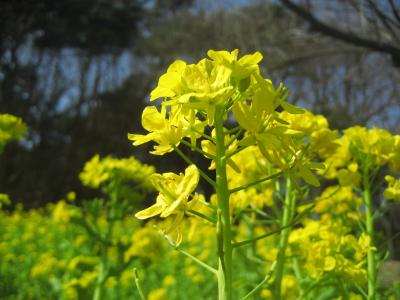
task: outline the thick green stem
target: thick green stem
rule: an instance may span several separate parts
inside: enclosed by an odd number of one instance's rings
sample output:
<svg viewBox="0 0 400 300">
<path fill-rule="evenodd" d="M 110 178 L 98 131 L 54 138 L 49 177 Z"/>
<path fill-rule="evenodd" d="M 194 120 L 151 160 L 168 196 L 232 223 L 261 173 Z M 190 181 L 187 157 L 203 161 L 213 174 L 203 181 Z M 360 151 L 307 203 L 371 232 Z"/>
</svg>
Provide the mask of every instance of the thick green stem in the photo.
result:
<svg viewBox="0 0 400 300">
<path fill-rule="evenodd" d="M 226 171 L 226 152 L 223 122 L 224 110 L 222 107 L 217 107 L 215 115 L 216 145 L 216 156 L 215 160 L 216 166 L 216 192 L 218 199 L 218 208 L 220 212 L 220 217 L 218 218 L 217 231 L 219 264 L 217 277 L 218 279 L 219 300 L 232 300 L 232 237 L 229 200 L 229 194 Z"/>
<path fill-rule="evenodd" d="M 370 239 L 370 242 L 368 248 L 367 258 L 368 286 L 368 300 L 376 300 L 376 273 L 375 251 L 373 246 L 374 244 L 373 240 L 374 236 L 374 218 L 372 206 L 371 191 L 371 187 L 369 179 L 368 172 L 364 172 L 363 181 L 364 188 L 363 195 L 366 211 L 366 232 Z"/>
<path fill-rule="evenodd" d="M 288 242 L 288 239 L 290 231 L 290 227 L 289 225 L 293 216 L 295 203 L 295 198 L 292 192 L 291 182 L 289 178 L 286 178 L 286 186 L 285 199 L 283 209 L 283 214 L 281 226 L 284 228 L 281 233 L 280 237 L 279 246 L 279 252 L 278 252 L 276 269 L 274 285 L 273 290 L 273 300 L 281 300 L 281 286 L 284 270 L 285 258 L 285 254 Z"/>
</svg>

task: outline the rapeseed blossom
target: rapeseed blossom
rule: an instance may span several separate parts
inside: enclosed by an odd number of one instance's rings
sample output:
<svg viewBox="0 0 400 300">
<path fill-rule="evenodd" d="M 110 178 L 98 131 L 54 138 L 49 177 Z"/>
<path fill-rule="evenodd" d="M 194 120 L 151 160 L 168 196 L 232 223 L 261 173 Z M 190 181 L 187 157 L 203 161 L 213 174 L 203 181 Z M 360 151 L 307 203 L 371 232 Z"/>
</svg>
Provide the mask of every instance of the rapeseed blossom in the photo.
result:
<svg viewBox="0 0 400 300">
<path fill-rule="evenodd" d="M 1 209 L 3 205 L 7 206 L 11 204 L 11 201 L 9 195 L 2 193 L 0 193 L 0 209 Z"/>
<path fill-rule="evenodd" d="M 166 234 L 176 231 L 178 236 L 175 243 L 179 244 L 182 238 L 180 230 L 180 225 L 186 212 L 192 208 L 196 203 L 199 196 L 196 194 L 192 195 L 199 181 L 199 171 L 195 165 L 190 165 L 186 169 L 184 174 L 165 173 L 163 174 L 152 174 L 150 178 L 151 181 L 156 190 L 159 191 L 155 204 L 135 214 L 135 217 L 139 219 L 147 219 L 159 215 L 162 219 L 172 216 L 175 218 L 164 232 Z"/>
<path fill-rule="evenodd" d="M 78 175 L 83 185 L 93 188 L 98 188 L 101 186 L 114 180 L 133 181 L 137 183 L 146 189 L 151 189 L 151 185 L 149 181 L 149 176 L 155 172 L 155 167 L 147 165 L 140 162 L 133 157 L 119 159 L 108 156 L 101 159 L 99 155 L 95 155 L 92 159 L 85 163 L 83 171 Z"/>
<path fill-rule="evenodd" d="M 354 126 L 345 130 L 342 136 L 335 141 L 339 145 L 331 156 L 326 157 L 325 163 L 327 170 L 319 172 L 329 179 L 338 178 L 341 185 L 347 185 L 358 186 L 361 182 L 361 173 L 366 167 L 370 171 L 376 170 L 385 166 L 389 166 L 394 171 L 398 171 L 400 165 L 397 166 L 396 159 L 399 155 L 398 136 L 394 136 L 385 130 L 376 128 L 369 129 L 361 126 Z"/>
<path fill-rule="evenodd" d="M 260 179 L 268 173 L 276 172 L 273 167 L 265 157 L 261 153 L 258 147 L 253 145 L 248 147 L 232 157 L 234 165 L 229 165 L 227 170 L 228 180 L 228 184 L 231 189 L 242 185 L 252 181 Z M 240 191 L 231 195 L 230 199 L 231 203 L 231 209 L 234 210 L 240 211 L 249 207 L 255 207 L 261 209 L 265 207 L 269 207 L 274 204 L 273 193 L 275 189 L 273 181 L 268 181 L 258 185 L 250 187 L 245 190 Z M 239 174 L 234 166 L 239 166 L 240 172 Z"/>
<path fill-rule="evenodd" d="M 334 274 L 361 284 L 365 283 L 367 279 L 367 275 L 366 271 L 363 267 L 366 261 L 366 256 L 368 247 L 365 247 L 365 235 L 360 236 L 359 240 L 350 235 L 351 229 L 334 220 L 325 222 L 314 220 L 306 220 L 304 228 L 293 230 L 290 236 L 289 241 L 294 253 L 298 253 L 300 258 L 304 259 L 304 267 L 311 278 L 320 278 Z"/>
<path fill-rule="evenodd" d="M 22 119 L 17 117 L 10 114 L 0 114 L 0 154 L 1 154 L 5 146 L 9 141 L 14 140 L 20 139 L 26 132 L 27 128 L 25 124 L 22 120 Z"/>
<path fill-rule="evenodd" d="M 146 135 L 136 134 L 128 134 L 128 139 L 132 141 L 134 146 L 137 146 L 150 141 L 153 141 L 157 143 L 154 148 L 150 153 L 157 155 L 164 155 L 164 154 L 172 151 L 175 147 L 179 145 L 182 138 L 189 136 L 195 141 L 198 136 L 199 135 L 195 132 L 203 130 L 204 123 L 197 120 L 191 120 L 182 115 L 181 111 L 176 107 L 172 107 L 168 113 L 165 105 L 163 105 L 160 113 L 155 106 L 150 106 L 145 108 L 142 115 L 142 127 L 151 133 Z"/>
<path fill-rule="evenodd" d="M 388 186 L 385 190 L 383 195 L 384 195 L 385 198 L 388 199 L 396 201 L 400 201 L 400 179 L 396 179 L 392 176 L 388 175 L 384 177 L 386 178 L 385 179 L 388 184 Z"/>
</svg>

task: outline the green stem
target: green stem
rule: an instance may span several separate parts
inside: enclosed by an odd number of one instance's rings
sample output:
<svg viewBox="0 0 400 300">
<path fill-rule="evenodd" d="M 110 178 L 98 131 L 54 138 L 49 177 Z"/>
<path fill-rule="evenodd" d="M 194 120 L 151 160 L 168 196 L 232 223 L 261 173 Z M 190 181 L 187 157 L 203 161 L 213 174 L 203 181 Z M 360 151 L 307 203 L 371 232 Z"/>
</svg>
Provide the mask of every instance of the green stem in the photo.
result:
<svg viewBox="0 0 400 300">
<path fill-rule="evenodd" d="M 234 156 L 245 149 L 247 148 L 245 147 L 240 147 L 238 148 L 232 152 L 227 155 L 227 159 L 228 159 Z"/>
<path fill-rule="evenodd" d="M 290 225 L 293 215 L 295 203 L 295 199 L 292 190 L 291 182 L 289 178 L 286 179 L 286 184 L 285 199 L 283 209 L 282 227 L 284 228 L 281 233 L 280 237 L 279 246 L 279 250 L 277 260 L 276 272 L 273 290 L 273 300 L 281 300 L 281 285 L 284 272 L 285 254 L 288 242 L 288 239 L 290 231 Z"/>
<path fill-rule="evenodd" d="M 294 218 L 293 219 L 294 209 L 294 200 L 293 202 L 292 214 L 291 219 L 292 221 L 288 224 L 280 227 L 277 229 L 251 239 L 232 243 L 232 247 L 235 248 L 243 246 L 265 238 L 282 231 L 295 225 L 306 215 L 316 206 L 312 205 L 299 214 Z"/>
<path fill-rule="evenodd" d="M 233 248 L 235 248 L 250 244 L 254 243 L 256 241 L 266 238 L 275 234 L 278 233 L 282 232 L 282 236 L 285 229 L 287 230 L 289 228 L 296 224 L 297 223 L 294 222 L 290 223 L 277 229 L 256 237 L 246 240 L 240 242 L 232 243 Z"/>
<path fill-rule="evenodd" d="M 104 284 L 109 275 L 110 268 L 109 263 L 108 256 L 107 251 L 108 253 L 108 244 L 102 243 L 101 246 L 101 262 L 100 269 L 93 297 L 93 300 L 98 300 L 102 299 L 103 287 Z M 105 237 L 105 241 L 110 241 L 112 236 L 113 228 L 115 223 L 116 217 L 115 207 L 117 206 L 118 200 L 118 189 L 115 185 L 113 188 L 113 193 L 109 196 L 111 197 L 110 202 L 110 207 L 108 211 L 107 219 L 108 225 Z M 112 184 L 116 184 L 115 182 Z"/>
<path fill-rule="evenodd" d="M 198 216 L 199 217 L 205 220 L 206 220 L 214 225 L 216 225 L 217 221 L 217 220 L 213 218 L 196 211 L 192 210 L 188 210 L 187 213 Z"/>
<path fill-rule="evenodd" d="M 228 148 L 233 144 L 243 132 L 245 130 L 241 129 L 231 138 L 231 140 L 227 143 L 226 148 Z M 229 131 L 228 132 L 229 134 Z"/>
<path fill-rule="evenodd" d="M 215 139 L 209 135 L 205 134 L 205 133 L 192 128 L 192 130 L 200 135 L 206 139 L 211 141 L 214 142 L 215 142 Z"/>
<path fill-rule="evenodd" d="M 197 152 L 201 154 L 207 158 L 211 159 L 215 159 L 214 155 L 205 152 L 201 149 L 194 145 L 189 142 L 186 141 L 182 139 L 181 142 L 183 144 L 192 149 L 192 150 Z"/>
<path fill-rule="evenodd" d="M 300 294 L 300 295 L 297 299 L 297 300 L 301 300 L 306 299 L 306 296 L 315 288 L 322 282 L 323 278 L 321 278 L 311 284 L 305 291 L 304 293 Z"/>
<path fill-rule="evenodd" d="M 274 261 L 269 271 L 264 278 L 255 288 L 242 298 L 242 300 L 246 300 L 247 299 L 260 289 L 271 277 L 275 269 L 276 265 L 276 261 Z"/>
<path fill-rule="evenodd" d="M 214 187 L 216 186 L 216 182 L 211 179 L 205 172 L 198 168 L 199 172 L 201 177 L 207 181 L 210 185 Z M 195 163 L 183 153 L 178 147 L 174 146 L 173 147 L 173 148 L 184 160 L 186 162 L 190 165 Z"/>
<path fill-rule="evenodd" d="M 210 266 L 206 263 L 197 258 L 189 253 L 183 250 L 178 247 L 179 248 L 175 248 L 175 250 L 188 257 L 198 264 L 199 265 L 209 271 L 214 274 L 217 274 L 217 270 L 214 268 Z"/>
<path fill-rule="evenodd" d="M 371 187 L 369 179 L 368 172 L 364 170 L 363 179 L 363 184 L 364 188 L 363 195 L 364 200 L 366 209 L 366 232 L 370 239 L 370 243 L 368 247 L 367 259 L 368 285 L 368 300 L 376 300 L 376 268 L 375 255 L 373 246 L 374 244 L 373 240 L 374 234 L 374 219 L 372 206 L 371 191 Z"/>
<path fill-rule="evenodd" d="M 102 273 L 103 267 L 101 264 L 100 270 L 100 274 L 96 282 L 95 290 L 93 296 L 92 300 L 99 300 L 101 299 L 101 295 L 102 279 Z"/>
<path fill-rule="evenodd" d="M 265 181 L 273 179 L 283 174 L 282 170 L 278 172 L 260 179 L 254 181 L 243 185 L 232 189 L 229 191 L 231 194 L 248 188 L 252 186 L 256 185 Z"/>
<path fill-rule="evenodd" d="M 218 199 L 218 207 L 221 215 L 218 217 L 217 232 L 219 264 L 217 276 L 218 282 L 219 300 L 232 300 L 232 237 L 229 200 L 229 193 L 226 170 L 226 152 L 223 122 L 224 114 L 225 112 L 223 107 L 217 107 L 215 114 L 216 146 L 216 192 Z"/>
<path fill-rule="evenodd" d="M 141 300 L 145 300 L 146 299 L 142 290 L 140 283 L 138 272 L 136 268 L 135 267 L 133 271 L 134 275 L 135 285 L 136 285 L 139 295 L 141 299 Z"/>
</svg>

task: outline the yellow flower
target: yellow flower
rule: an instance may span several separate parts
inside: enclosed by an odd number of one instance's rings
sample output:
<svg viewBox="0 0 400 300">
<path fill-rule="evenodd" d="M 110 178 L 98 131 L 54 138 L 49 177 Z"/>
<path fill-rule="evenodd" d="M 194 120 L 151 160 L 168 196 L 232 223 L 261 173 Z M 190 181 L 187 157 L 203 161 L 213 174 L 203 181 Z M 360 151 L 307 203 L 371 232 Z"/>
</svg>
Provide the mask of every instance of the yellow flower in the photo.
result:
<svg viewBox="0 0 400 300">
<path fill-rule="evenodd" d="M 287 126 L 289 123 L 279 117 L 275 110 L 280 105 L 290 113 L 295 114 L 301 114 L 305 111 L 285 102 L 287 95 L 284 87 L 280 86 L 276 91 L 271 82 L 260 77 L 257 81 L 259 85 L 255 89 L 255 93 L 252 102 L 240 101 L 235 103 L 232 108 L 233 114 L 239 124 L 247 131 L 247 136 L 238 144 L 245 145 L 257 144 L 262 154 L 267 158 L 269 162 L 285 171 L 291 169 L 291 174 L 295 173 L 302 178 L 308 183 L 315 186 L 319 186 L 319 181 L 310 170 L 324 168 L 322 164 L 311 163 L 305 155 L 302 142 L 295 139 L 301 132 Z M 254 77 L 258 78 L 257 73 Z"/>
<path fill-rule="evenodd" d="M 26 132 L 27 129 L 25 123 L 19 118 L 10 114 L 0 114 L 0 153 L 2 152 L 5 146 L 9 141 L 14 140 L 20 139 Z"/>
<path fill-rule="evenodd" d="M 356 126 L 345 129 L 343 135 L 336 142 L 339 146 L 332 155 L 326 157 L 325 163 L 327 167 L 327 171 L 321 172 L 326 178 L 331 179 L 338 177 L 342 184 L 349 185 L 357 185 L 359 182 L 359 176 L 356 171 L 348 170 L 341 171 L 341 169 L 354 163 L 362 164 L 370 169 L 375 169 L 387 165 L 395 171 L 399 166 L 400 140 L 396 136 L 392 136 L 388 131 L 376 128 L 370 129 L 359 126 Z"/>
<path fill-rule="evenodd" d="M 352 186 L 356 187 L 360 184 L 361 176 L 358 171 L 358 164 L 354 162 L 348 165 L 347 168 L 340 169 L 337 174 L 337 177 L 341 186 Z"/>
<path fill-rule="evenodd" d="M 98 273 L 95 271 L 86 271 L 88 272 L 84 272 L 80 278 L 78 279 L 77 283 L 83 288 L 87 288 L 90 284 L 94 282 L 98 276 Z"/>
<path fill-rule="evenodd" d="M 346 213 L 352 212 L 356 213 L 360 208 L 362 204 L 362 199 L 357 196 L 353 191 L 351 186 L 336 186 L 327 187 L 315 200 L 315 212 L 321 214 L 325 214 L 334 215 L 347 218 L 345 214 Z"/>
<path fill-rule="evenodd" d="M 240 126 L 246 130 L 247 134 L 239 144 L 244 145 L 251 145 L 257 143 L 263 155 L 272 163 L 282 167 L 287 163 L 282 161 L 282 155 L 288 152 L 289 148 L 290 139 L 287 133 L 288 127 L 281 126 L 274 122 L 275 118 L 274 114 L 275 104 L 270 111 L 261 105 L 257 105 L 258 102 L 256 97 L 254 97 L 253 101 L 250 105 L 246 102 L 238 102 L 233 105 L 232 110 L 233 114 Z"/>
<path fill-rule="evenodd" d="M 262 299 L 272 299 L 272 292 L 268 289 L 264 289 L 266 288 L 262 289 L 260 295 Z"/>
<path fill-rule="evenodd" d="M 254 77 L 256 78 L 255 83 L 252 87 L 254 95 L 251 103 L 247 103 L 246 101 L 238 101 L 233 105 L 232 110 L 234 116 L 239 124 L 251 134 L 260 134 L 266 131 L 267 128 L 274 124 L 273 128 L 278 126 L 273 121 L 277 120 L 278 115 L 275 110 L 284 103 L 287 104 L 285 101 L 287 97 L 286 89 L 282 84 L 276 90 L 275 88 L 270 80 L 263 79 L 260 75 L 255 74 Z M 288 106 L 292 113 L 302 113 L 303 110 L 292 105 Z M 287 122 L 283 123 L 287 126 Z"/>
<path fill-rule="evenodd" d="M 224 142 L 227 147 L 226 152 L 227 157 L 237 149 L 238 143 L 236 139 L 231 135 L 227 134 L 226 133 Z M 206 153 L 210 155 L 210 157 L 215 156 L 216 154 L 216 146 L 214 143 L 209 140 L 202 140 L 201 143 L 202 150 Z M 232 159 L 233 158 L 228 158 L 227 160 L 227 164 L 238 173 L 240 173 L 240 169 L 237 165 Z M 210 170 L 214 170 L 216 165 L 214 160 L 213 159 L 209 168 Z M 215 140 L 216 136 L 215 129 L 214 128 L 211 135 Z"/>
<path fill-rule="evenodd" d="M 203 59 L 199 63 L 187 66 L 182 76 L 182 83 L 185 89 L 183 93 L 173 100 L 171 100 L 171 104 L 177 103 L 187 108 L 195 109 L 206 113 L 209 125 L 213 124 L 215 112 L 217 106 L 226 104 L 228 100 L 234 93 L 234 87 L 230 84 L 231 70 L 222 65 L 215 64 L 211 61 L 207 59 Z"/>
<path fill-rule="evenodd" d="M 375 251 L 377 250 L 376 247 L 371 246 L 371 238 L 366 233 L 362 233 L 356 243 L 355 242 L 353 247 L 354 247 L 356 251 L 355 255 L 356 259 L 360 261 L 366 257 L 368 249 L 371 247 L 371 249 Z"/>
<path fill-rule="evenodd" d="M 64 264 L 55 257 L 54 257 L 52 253 L 48 252 L 46 252 L 41 254 L 37 262 L 32 268 L 30 271 L 30 275 L 35 278 L 43 276 L 48 277 L 50 277 L 50 275 L 55 275 L 57 271 L 64 268 Z"/>
<path fill-rule="evenodd" d="M 83 171 L 78 175 L 83 185 L 93 188 L 97 188 L 116 179 L 127 181 L 133 181 L 141 184 L 141 186 L 147 189 L 152 189 L 151 185 L 148 179 L 149 176 L 155 172 L 155 168 L 152 166 L 144 164 L 132 157 L 119 159 L 108 156 L 101 159 L 99 155 L 95 155 L 93 158 L 86 162 Z"/>
<path fill-rule="evenodd" d="M 393 137 L 393 147 L 392 152 L 390 155 L 389 167 L 395 172 L 400 171 L 400 135 L 397 135 Z"/>
<path fill-rule="evenodd" d="M 76 193 L 72 191 L 70 192 L 68 192 L 66 196 L 67 200 L 71 202 L 74 202 L 76 199 Z"/>
<path fill-rule="evenodd" d="M 68 268 L 71 270 L 79 269 L 78 268 L 78 266 L 83 266 L 81 265 L 88 266 L 93 266 L 99 263 L 99 258 L 94 256 L 76 256 L 72 258 L 68 264 Z"/>
<path fill-rule="evenodd" d="M 188 109 L 202 110 L 207 113 L 210 125 L 212 124 L 216 105 L 225 103 L 234 91 L 234 87 L 230 85 L 230 78 L 232 71 L 228 68 L 219 64 L 215 64 L 212 60 L 204 59 L 196 64 L 187 65 L 182 61 L 176 61 L 170 66 L 165 74 L 161 76 L 157 87 L 152 91 L 150 101 L 162 97 L 170 99 L 167 103 L 168 105 L 175 104 L 183 105 L 186 113 Z"/>
<path fill-rule="evenodd" d="M 63 200 L 62 200 L 55 204 L 52 214 L 52 216 L 53 220 L 57 223 L 66 224 L 69 222 L 70 218 L 78 213 L 77 211 L 73 209 L 73 207 L 69 205 Z"/>
<path fill-rule="evenodd" d="M 164 277 L 163 281 L 163 285 L 164 287 L 168 287 L 174 285 L 176 283 L 176 279 L 171 275 L 168 275 Z"/>
<path fill-rule="evenodd" d="M 132 141 L 134 146 L 137 146 L 150 141 L 155 141 L 158 145 L 154 146 L 154 151 L 150 152 L 153 154 L 162 155 L 173 150 L 173 146 L 178 146 L 183 136 L 183 127 L 182 120 L 175 116 L 175 111 L 170 111 L 168 120 L 166 117 L 167 112 L 164 106 L 160 114 L 155 106 L 145 107 L 142 116 L 142 127 L 151 133 L 146 135 L 134 134 L 128 134 L 128 139 Z"/>
<path fill-rule="evenodd" d="M 388 199 L 396 201 L 400 201 L 400 180 L 398 179 L 396 179 L 392 176 L 387 175 L 386 177 L 385 175 L 385 179 L 388 183 L 388 187 L 387 187 L 384 192 L 384 196 L 387 200 Z"/>
<path fill-rule="evenodd" d="M 249 146 L 232 157 L 232 162 L 235 164 L 228 164 L 227 172 L 229 188 L 232 189 L 252 181 L 258 180 L 270 174 L 274 173 L 272 165 L 268 161 L 261 153 L 258 147 L 254 146 Z M 249 207 L 256 207 L 261 209 L 265 206 L 272 206 L 274 202 L 273 198 L 274 186 L 274 181 L 267 181 L 258 185 L 250 187 L 244 190 L 234 193 L 230 196 L 231 210 L 241 210 Z M 240 173 L 233 167 L 235 166 L 240 169 Z"/>
<path fill-rule="evenodd" d="M 156 200 L 155 204 L 135 214 L 135 217 L 139 219 L 145 219 L 160 215 L 161 218 L 166 218 L 174 214 L 174 219 L 170 225 L 169 228 L 164 231 L 167 234 L 176 230 L 178 234 L 177 242 L 175 243 L 179 244 L 181 240 L 181 236 L 179 226 L 183 219 L 185 212 L 190 209 L 195 204 L 198 197 L 194 196 L 190 202 L 189 200 L 191 194 L 196 188 L 199 181 L 199 171 L 195 165 L 191 165 L 185 169 L 185 174 L 163 173 L 165 174 L 153 174 L 150 178 L 155 188 L 160 192 Z"/>
<path fill-rule="evenodd" d="M 167 116 L 167 110 L 165 105 L 163 105 L 160 113 L 155 106 L 150 106 L 145 108 L 142 115 L 142 124 L 143 128 L 150 132 L 146 135 L 136 134 L 128 134 L 128 139 L 132 141 L 134 146 L 137 146 L 152 141 L 158 143 L 150 153 L 157 155 L 163 155 L 166 153 L 173 151 L 174 146 L 178 146 L 182 138 L 186 136 L 190 136 L 194 140 L 197 136 L 192 129 L 200 131 L 204 125 L 203 122 L 186 119 L 181 112 L 179 107 L 172 107 Z"/>
<path fill-rule="evenodd" d="M 11 204 L 11 201 L 9 195 L 1 193 L 0 194 L 0 209 L 1 209 L 3 205 L 7 205 L 6 206 Z"/>
<path fill-rule="evenodd" d="M 188 65 L 184 62 L 179 60 L 170 65 L 166 73 L 161 76 L 159 80 L 158 85 L 151 93 L 151 101 L 161 97 L 165 98 L 165 105 L 178 105 L 187 115 L 192 114 L 191 122 L 197 112 L 205 113 L 209 124 L 213 124 L 215 111 L 217 106 L 222 106 L 228 103 L 229 99 L 238 91 L 242 92 L 248 88 L 251 82 L 250 76 L 259 72 L 259 68 L 258 63 L 262 60 L 262 55 L 258 52 L 250 55 L 246 55 L 238 60 L 238 49 L 231 52 L 209 50 L 208 54 L 211 59 L 204 59 L 195 64 Z"/>
<path fill-rule="evenodd" d="M 167 300 L 169 299 L 167 293 L 166 289 L 162 288 L 161 288 L 154 290 L 149 293 L 148 296 L 148 300 Z"/>
<path fill-rule="evenodd" d="M 280 112 L 279 117 L 289 123 L 288 127 L 296 132 L 300 135 L 304 135 L 306 139 L 308 139 L 310 143 L 310 151 L 317 154 L 322 158 L 326 158 L 333 154 L 339 145 L 336 141 L 338 137 L 338 131 L 329 129 L 327 120 L 324 116 L 320 115 L 315 115 L 310 112 L 306 110 L 303 114 L 291 114 L 286 111 Z"/>
<path fill-rule="evenodd" d="M 344 131 L 344 138 L 350 139 L 350 145 L 358 151 L 372 156 L 375 160 L 375 164 L 378 166 L 382 166 L 386 164 L 389 160 L 392 152 L 394 141 L 393 137 L 388 131 L 381 129 L 376 128 L 370 129 L 358 126 L 354 126 L 349 128 Z"/>
<path fill-rule="evenodd" d="M 78 291 L 75 287 L 73 283 L 69 282 L 63 284 L 63 292 L 65 299 L 70 299 L 72 300 L 79 299 L 79 295 Z"/>
<path fill-rule="evenodd" d="M 108 278 L 105 283 L 105 287 L 108 288 L 112 288 L 118 285 L 118 282 L 115 276 L 112 276 Z"/>
<path fill-rule="evenodd" d="M 86 162 L 84 166 L 84 170 L 79 174 L 79 177 L 84 186 L 89 186 L 94 188 L 98 188 L 101 184 L 107 180 L 108 180 L 109 176 L 104 170 L 104 167 L 102 163 L 101 165 L 100 157 L 99 155 L 95 155 L 90 161 Z"/>
<path fill-rule="evenodd" d="M 124 262 L 129 262 L 133 257 L 137 257 L 146 258 L 154 262 L 158 260 L 162 257 L 163 253 L 163 242 L 160 236 L 157 231 L 153 228 L 149 226 L 145 226 L 145 227 L 137 229 L 133 234 L 131 238 L 131 244 L 129 248 L 124 252 Z"/>
<path fill-rule="evenodd" d="M 259 73 L 259 67 L 258 63 L 262 60 L 263 56 L 260 52 L 256 52 L 252 54 L 246 55 L 242 57 L 238 60 L 238 49 L 236 49 L 231 52 L 225 51 L 219 51 L 209 50 L 207 53 L 210 58 L 216 62 L 232 70 L 232 76 L 239 80 L 245 78 L 249 76 L 254 72 Z"/>
<path fill-rule="evenodd" d="M 178 94 L 182 88 L 181 85 L 181 78 L 182 74 L 186 67 L 186 62 L 179 60 L 177 60 L 170 65 L 166 73 L 161 76 L 159 80 L 158 85 L 150 94 L 150 101 L 163 97 L 172 97 Z"/>
<path fill-rule="evenodd" d="M 355 294 L 356 293 L 351 293 L 349 299 L 350 300 L 362 300 L 365 298 L 361 295 Z"/>
</svg>

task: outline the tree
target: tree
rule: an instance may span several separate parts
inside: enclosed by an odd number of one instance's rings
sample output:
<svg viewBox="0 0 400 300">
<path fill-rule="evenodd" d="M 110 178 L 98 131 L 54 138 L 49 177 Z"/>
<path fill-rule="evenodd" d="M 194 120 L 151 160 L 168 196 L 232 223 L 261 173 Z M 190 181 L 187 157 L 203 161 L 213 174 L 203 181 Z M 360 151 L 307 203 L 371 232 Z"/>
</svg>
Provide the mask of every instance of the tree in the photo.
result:
<svg viewBox="0 0 400 300">
<path fill-rule="evenodd" d="M 127 154 L 130 148 L 126 135 L 132 123 L 140 118 L 140 108 L 149 88 L 148 75 L 128 66 L 132 58 L 127 53 L 135 44 L 138 33 L 146 18 L 152 18 L 156 14 L 164 14 L 170 10 L 178 10 L 181 5 L 190 1 L 155 2 L 151 7 L 142 0 L 117 0 L 113 1 L 95 0 L 71 1 L 67 0 L 55 1 L 43 0 L 39 1 L 24 0 L 20 1 L 3 1 L 0 17 L 0 112 L 8 112 L 23 118 L 29 126 L 29 135 L 23 143 L 11 145 L 5 156 L 0 159 L 0 187 L 11 195 L 14 200 L 23 202 L 30 207 L 57 200 L 70 190 L 79 188 L 77 176 L 85 160 L 97 152 L 118 155 Z M 122 65 L 125 70 L 122 74 Z"/>
<path fill-rule="evenodd" d="M 286 7 L 309 23 L 311 31 L 318 32 L 337 40 L 373 51 L 380 52 L 391 56 L 394 66 L 400 69 L 400 2 L 395 0 L 378 1 L 370 0 L 365 0 L 359 1 L 351 0 L 331 1 L 327 2 L 321 1 L 311 3 L 307 1 L 302 5 L 290 0 L 280 0 Z M 323 21 L 316 16 L 326 16 L 328 9 L 331 13 L 330 22 Z M 341 21 L 339 27 L 337 20 Z"/>
<path fill-rule="evenodd" d="M 242 54 L 258 50 L 264 54 L 263 66 L 276 83 L 283 81 L 287 84 L 292 92 L 291 100 L 302 104 L 317 113 L 322 113 L 327 116 L 333 127 L 342 129 L 355 124 L 374 124 L 398 131 L 399 119 L 392 115 L 397 114 L 395 107 L 398 102 L 400 73 L 392 64 L 389 56 L 371 52 L 367 49 L 357 47 L 308 31 L 307 22 L 293 14 L 281 5 L 264 3 L 225 10 L 195 12 L 184 10 L 149 26 L 149 32 L 137 40 L 136 54 L 151 62 L 154 72 L 164 68 L 175 58 L 196 59 L 209 49 L 230 49 L 239 48 Z"/>
</svg>

